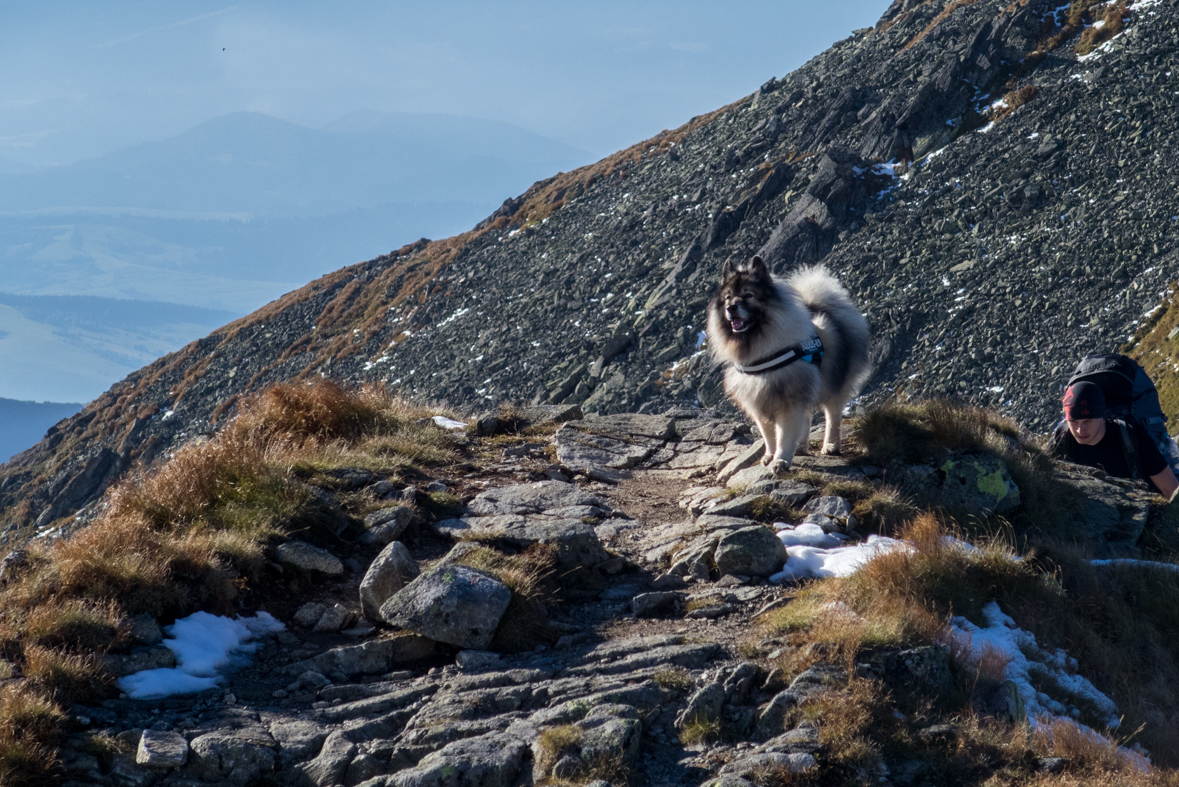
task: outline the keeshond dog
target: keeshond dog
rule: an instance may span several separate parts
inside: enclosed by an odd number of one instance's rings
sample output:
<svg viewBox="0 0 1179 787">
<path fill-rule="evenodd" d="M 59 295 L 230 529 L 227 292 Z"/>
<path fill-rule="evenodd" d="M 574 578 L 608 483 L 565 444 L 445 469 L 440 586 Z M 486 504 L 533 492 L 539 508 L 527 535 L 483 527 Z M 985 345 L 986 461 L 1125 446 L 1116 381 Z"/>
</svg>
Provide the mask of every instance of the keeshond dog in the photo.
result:
<svg viewBox="0 0 1179 787">
<path fill-rule="evenodd" d="M 725 365 L 725 388 L 732 401 L 754 421 L 765 442 L 764 462 L 777 473 L 789 468 L 799 447 L 807 453 L 812 413 L 821 405 L 827 417 L 823 453 L 839 454 L 842 411 L 869 375 L 869 328 L 843 286 L 822 266 L 803 268 L 784 279 L 772 275 L 761 258 L 756 256 L 748 263 L 734 265 L 731 260 L 724 263 L 721 281 L 708 306 L 708 335 L 713 359 Z"/>
</svg>

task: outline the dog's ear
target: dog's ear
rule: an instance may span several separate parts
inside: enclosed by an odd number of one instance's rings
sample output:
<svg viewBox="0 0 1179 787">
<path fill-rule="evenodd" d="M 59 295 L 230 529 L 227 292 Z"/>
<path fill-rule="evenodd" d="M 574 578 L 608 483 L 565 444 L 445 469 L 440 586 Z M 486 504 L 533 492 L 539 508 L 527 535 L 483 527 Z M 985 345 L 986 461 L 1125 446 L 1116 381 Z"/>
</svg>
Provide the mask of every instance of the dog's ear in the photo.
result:
<svg viewBox="0 0 1179 787">
<path fill-rule="evenodd" d="M 764 262 L 760 256 L 754 256 L 748 267 L 748 273 L 751 278 L 759 280 L 769 279 L 770 274 Z"/>
<path fill-rule="evenodd" d="M 724 262 L 722 269 L 722 279 L 726 280 L 736 275 L 736 270 L 731 257 Z"/>
</svg>

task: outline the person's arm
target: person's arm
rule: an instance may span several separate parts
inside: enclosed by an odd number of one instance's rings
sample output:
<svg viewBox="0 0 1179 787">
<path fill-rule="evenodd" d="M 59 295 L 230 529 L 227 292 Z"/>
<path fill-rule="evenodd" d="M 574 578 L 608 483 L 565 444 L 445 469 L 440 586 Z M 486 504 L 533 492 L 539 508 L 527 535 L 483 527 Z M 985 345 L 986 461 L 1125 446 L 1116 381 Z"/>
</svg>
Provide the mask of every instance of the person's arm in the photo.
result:
<svg viewBox="0 0 1179 787">
<path fill-rule="evenodd" d="M 1150 477 L 1153 484 L 1157 487 L 1168 502 L 1172 501 L 1175 497 L 1176 491 L 1179 491 L 1179 480 L 1168 465 L 1164 470 Z"/>
</svg>

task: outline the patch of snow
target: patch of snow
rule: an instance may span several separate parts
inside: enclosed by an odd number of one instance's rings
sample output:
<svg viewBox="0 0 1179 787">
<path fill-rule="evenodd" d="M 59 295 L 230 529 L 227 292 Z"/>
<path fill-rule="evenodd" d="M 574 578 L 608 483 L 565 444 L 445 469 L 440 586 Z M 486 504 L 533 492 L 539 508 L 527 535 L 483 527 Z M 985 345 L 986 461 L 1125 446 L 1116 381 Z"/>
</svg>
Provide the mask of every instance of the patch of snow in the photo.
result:
<svg viewBox="0 0 1179 787">
<path fill-rule="evenodd" d="M 1074 720 L 1080 713 L 1077 702 L 1087 707 L 1100 718 L 1102 724 L 1111 729 L 1120 726 L 1119 712 L 1114 702 L 1086 679 L 1076 674 L 1077 662 L 1060 649 L 1049 651 L 1040 647 L 1031 633 L 1018 627 L 1013 619 L 1001 611 L 997 601 L 991 601 L 981 609 L 985 625 L 980 627 L 961 616 L 953 616 L 948 635 L 956 645 L 977 660 L 989 652 L 1003 657 L 1007 662 L 1003 675 L 1004 679 L 1012 681 L 1019 692 L 1028 718 L 1033 726 L 1053 722 L 1060 718 Z M 1033 680 L 1043 689 L 1036 689 Z M 1084 730 L 1091 729 L 1078 724 Z"/>
<path fill-rule="evenodd" d="M 452 430 L 462 429 L 468 427 L 467 423 L 454 420 L 440 415 L 435 415 L 432 419 L 435 424 L 445 429 Z"/>
<path fill-rule="evenodd" d="M 899 548 L 907 548 L 901 541 L 872 534 L 866 541 L 859 544 L 829 549 L 805 546 L 788 548 L 788 558 L 783 570 L 768 579 L 774 583 L 811 578 L 817 578 L 849 576 L 874 557 Z"/>
<path fill-rule="evenodd" d="M 1097 566 L 1127 566 L 1140 568 L 1164 570 L 1176 573 L 1179 573 L 1179 565 L 1152 561 L 1122 558 L 1123 559 L 1112 559 L 1092 560 L 1091 564 Z"/>
<path fill-rule="evenodd" d="M 801 546 L 813 547 L 821 549 L 829 549 L 842 546 L 847 537 L 841 534 L 825 533 L 820 525 L 813 523 L 802 523 L 793 527 L 782 522 L 774 522 L 774 528 L 784 528 L 777 531 L 777 535 L 786 547 Z"/>
<path fill-rule="evenodd" d="M 215 688 L 222 679 L 220 671 L 229 666 L 241 666 L 258 647 L 258 643 L 249 642 L 254 638 L 286 629 L 282 623 L 266 612 L 260 612 L 253 618 L 242 617 L 235 620 L 201 611 L 179 620 L 163 629 L 169 637 L 162 643 L 175 653 L 177 667 L 145 670 L 121 678 L 116 685 L 132 699 L 142 699 L 197 692 Z"/>
<path fill-rule="evenodd" d="M 697 334 L 695 347 L 700 347 L 704 345 L 707 341 L 707 333 L 704 331 L 699 331 Z"/>
</svg>

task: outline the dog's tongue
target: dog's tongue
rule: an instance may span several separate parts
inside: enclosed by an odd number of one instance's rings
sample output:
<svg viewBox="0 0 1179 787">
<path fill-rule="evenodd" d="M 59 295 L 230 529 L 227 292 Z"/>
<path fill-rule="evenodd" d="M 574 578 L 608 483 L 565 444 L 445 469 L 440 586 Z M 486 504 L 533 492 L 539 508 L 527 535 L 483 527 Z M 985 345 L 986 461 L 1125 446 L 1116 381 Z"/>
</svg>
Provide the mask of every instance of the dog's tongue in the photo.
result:
<svg viewBox="0 0 1179 787">
<path fill-rule="evenodd" d="M 744 319 L 731 320 L 731 329 L 735 332 L 743 332 L 748 326 L 748 320 Z"/>
</svg>

